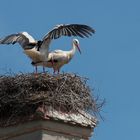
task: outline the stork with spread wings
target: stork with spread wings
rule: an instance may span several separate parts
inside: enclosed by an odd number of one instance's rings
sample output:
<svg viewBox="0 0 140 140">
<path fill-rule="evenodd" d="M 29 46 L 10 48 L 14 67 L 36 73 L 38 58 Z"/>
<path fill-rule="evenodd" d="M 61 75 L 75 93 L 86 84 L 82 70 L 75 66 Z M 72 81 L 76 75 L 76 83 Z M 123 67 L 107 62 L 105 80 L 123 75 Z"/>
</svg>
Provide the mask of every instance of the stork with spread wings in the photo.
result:
<svg viewBox="0 0 140 140">
<path fill-rule="evenodd" d="M 69 36 L 69 37 L 73 36 L 77 36 L 82 37 L 82 38 L 91 36 L 94 32 L 95 34 L 95 30 L 89 26 L 81 24 L 60 24 L 55 27 L 44 36 L 42 40 L 35 40 L 31 35 L 26 32 L 21 32 L 16 34 L 12 34 L 0 39 L 0 44 L 12 44 L 19 43 L 23 49 L 25 54 L 33 61 L 33 63 L 37 64 L 38 62 L 42 62 L 41 64 L 43 67 L 43 71 L 45 66 L 43 63 L 48 61 L 49 57 L 49 48 L 50 44 L 53 39 L 57 39 L 61 37 L 62 36 Z M 36 74 L 37 72 L 37 65 L 35 65 L 36 69 Z"/>
</svg>

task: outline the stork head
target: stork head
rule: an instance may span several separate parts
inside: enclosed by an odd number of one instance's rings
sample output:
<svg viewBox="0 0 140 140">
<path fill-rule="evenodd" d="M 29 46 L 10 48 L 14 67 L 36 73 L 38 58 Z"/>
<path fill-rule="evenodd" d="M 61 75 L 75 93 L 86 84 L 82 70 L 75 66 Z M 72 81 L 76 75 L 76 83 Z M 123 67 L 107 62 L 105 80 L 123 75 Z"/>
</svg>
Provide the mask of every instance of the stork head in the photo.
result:
<svg viewBox="0 0 140 140">
<path fill-rule="evenodd" d="M 73 39 L 73 43 L 77 48 L 81 55 L 81 51 L 79 45 L 80 44 L 78 40 L 79 39 Z"/>
</svg>

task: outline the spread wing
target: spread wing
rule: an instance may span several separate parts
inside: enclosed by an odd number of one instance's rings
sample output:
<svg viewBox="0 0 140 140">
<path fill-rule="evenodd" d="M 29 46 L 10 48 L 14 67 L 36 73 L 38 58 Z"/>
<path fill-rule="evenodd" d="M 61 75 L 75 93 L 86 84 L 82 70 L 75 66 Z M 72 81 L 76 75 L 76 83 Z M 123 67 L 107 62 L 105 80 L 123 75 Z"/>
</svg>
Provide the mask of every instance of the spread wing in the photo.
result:
<svg viewBox="0 0 140 140">
<path fill-rule="evenodd" d="M 94 32 L 95 34 L 95 30 L 91 27 L 87 25 L 81 24 L 62 24 L 58 25 L 55 27 L 49 32 L 45 35 L 42 41 L 42 46 L 41 44 L 38 48 L 39 51 L 39 49 L 43 49 L 44 47 L 44 50 L 49 49 L 49 47 L 51 40 L 60 38 L 62 36 L 69 36 L 69 37 L 73 36 L 77 36 L 82 37 L 82 38 L 91 36 Z"/>
<path fill-rule="evenodd" d="M 95 34 L 95 30 L 89 26 L 81 24 L 65 24 L 67 25 L 63 24 L 59 24 L 61 25 L 58 25 L 53 29 L 46 35 L 44 36 L 43 40 L 45 40 L 49 38 L 50 39 L 56 39 L 62 36 L 77 36 L 82 37 L 82 38 L 91 36 L 94 32 Z"/>
<path fill-rule="evenodd" d="M 24 48 L 22 49 L 26 49 L 23 47 L 26 47 L 26 45 L 31 44 L 29 45 L 34 44 L 36 43 L 34 42 L 36 42 L 34 38 L 26 32 L 22 32 L 22 33 L 13 34 L 9 35 L 4 38 L 0 39 L 0 44 L 13 44 L 18 43 Z"/>
</svg>

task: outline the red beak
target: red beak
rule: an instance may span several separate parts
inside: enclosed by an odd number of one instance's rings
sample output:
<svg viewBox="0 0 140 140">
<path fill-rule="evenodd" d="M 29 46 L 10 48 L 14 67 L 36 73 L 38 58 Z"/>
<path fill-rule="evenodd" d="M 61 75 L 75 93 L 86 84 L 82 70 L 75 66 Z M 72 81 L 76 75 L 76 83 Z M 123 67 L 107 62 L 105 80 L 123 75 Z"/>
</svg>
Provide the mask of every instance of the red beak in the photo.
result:
<svg viewBox="0 0 140 140">
<path fill-rule="evenodd" d="M 81 54 L 81 50 L 80 49 L 79 44 L 76 44 L 76 46 L 80 54 Z"/>
</svg>

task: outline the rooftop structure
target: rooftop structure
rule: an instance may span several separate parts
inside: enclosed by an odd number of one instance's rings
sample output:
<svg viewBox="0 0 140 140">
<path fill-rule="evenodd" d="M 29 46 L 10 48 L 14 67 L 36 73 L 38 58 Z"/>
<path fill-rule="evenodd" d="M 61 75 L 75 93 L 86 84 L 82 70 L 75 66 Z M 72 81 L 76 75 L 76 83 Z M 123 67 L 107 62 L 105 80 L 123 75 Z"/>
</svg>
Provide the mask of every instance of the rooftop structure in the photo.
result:
<svg viewBox="0 0 140 140">
<path fill-rule="evenodd" d="M 86 84 L 87 79 L 74 74 L 62 74 L 54 76 L 47 74 L 46 75 L 40 74 L 36 77 L 32 74 L 18 74 L 20 75 L 0 76 L 0 140 L 28 140 L 32 139 L 37 140 L 67 140 L 71 139 L 76 140 L 87 140 L 91 135 L 94 129 L 98 122 L 94 114 L 97 114 L 102 106 L 102 103 L 99 103 L 91 93 L 91 90 Z"/>
</svg>

